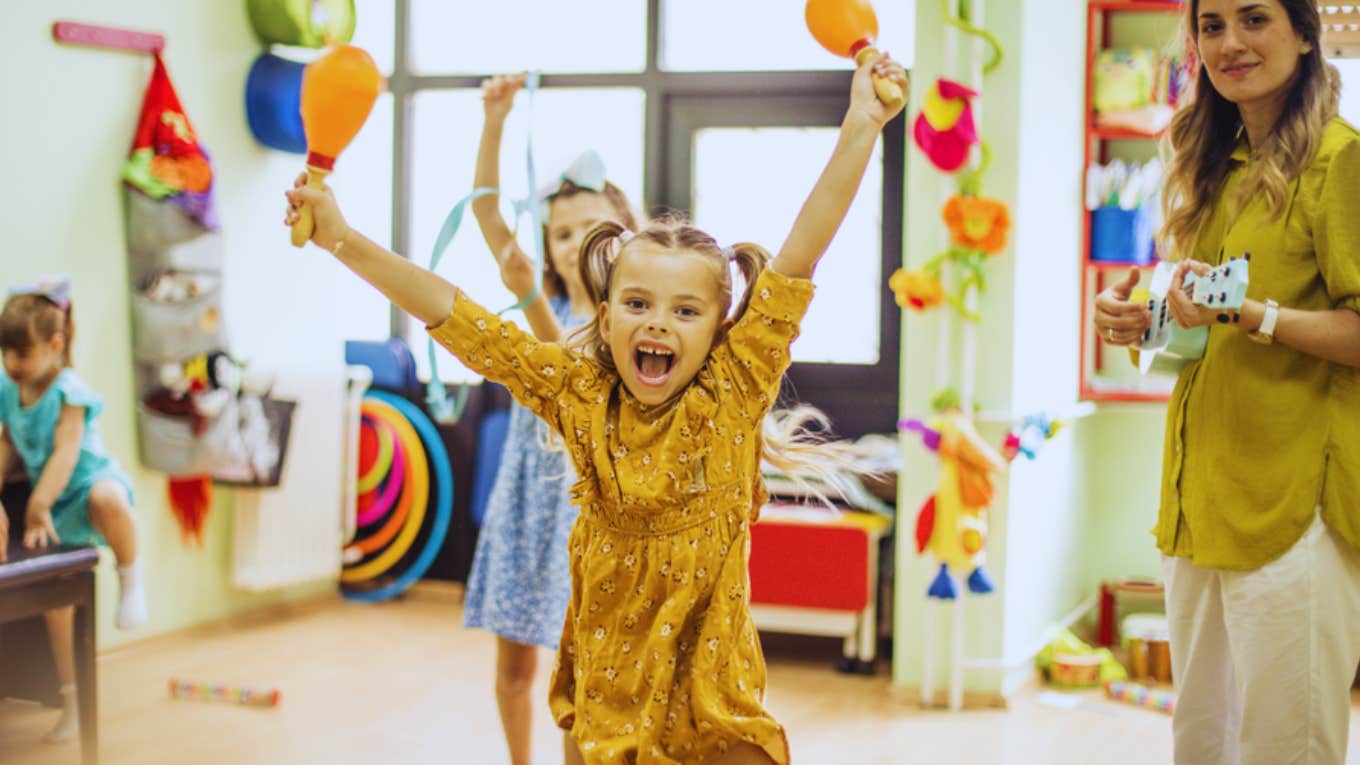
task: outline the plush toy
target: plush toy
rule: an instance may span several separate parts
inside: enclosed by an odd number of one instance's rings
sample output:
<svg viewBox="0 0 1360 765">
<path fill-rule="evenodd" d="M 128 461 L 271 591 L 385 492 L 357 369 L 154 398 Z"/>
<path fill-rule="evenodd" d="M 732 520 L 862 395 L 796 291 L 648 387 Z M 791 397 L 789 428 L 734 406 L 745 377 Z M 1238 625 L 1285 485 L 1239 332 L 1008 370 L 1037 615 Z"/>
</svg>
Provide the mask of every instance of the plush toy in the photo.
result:
<svg viewBox="0 0 1360 765">
<path fill-rule="evenodd" d="M 896 303 L 901 307 L 908 308 L 921 312 L 934 308 L 944 301 L 945 293 L 937 275 L 933 274 L 926 270 L 907 271 L 899 268 L 889 279 L 889 288 L 894 291 Z"/>
<path fill-rule="evenodd" d="M 202 294 L 210 286 L 206 277 L 174 271 L 166 271 L 154 277 L 143 293 L 147 299 L 157 302 L 181 302 Z"/>
<path fill-rule="evenodd" d="M 999 254 L 1005 247 L 1010 226 L 1009 212 L 1006 204 L 998 200 L 972 195 L 955 195 L 948 200 L 942 212 L 942 217 L 951 234 L 951 241 L 956 247 L 978 250 L 987 255 Z"/>
<path fill-rule="evenodd" d="M 1045 411 L 1026 416 L 1020 428 L 1008 434 L 1003 445 L 1002 453 L 1008 462 L 1021 455 L 1031 461 L 1035 459 L 1045 443 L 1056 435 L 1063 425 L 1052 418 Z"/>
<path fill-rule="evenodd" d="M 913 126 L 913 137 L 918 147 L 935 166 L 943 172 L 952 173 L 964 166 L 971 149 L 979 141 L 972 115 L 970 100 L 979 94 L 952 80 L 940 79 L 925 93 L 923 106 Z"/>
<path fill-rule="evenodd" d="M 949 567 L 956 571 L 971 570 L 967 580 L 969 591 L 978 594 L 991 593 L 993 586 L 983 567 L 987 525 L 986 510 L 995 492 L 991 476 L 1005 470 L 1006 460 L 976 433 L 970 421 L 956 409 L 950 409 L 928 422 L 909 420 L 902 423 L 903 429 L 919 433 L 925 446 L 937 454 L 941 464 L 936 492 L 926 502 L 918 513 L 916 531 L 918 553 L 930 552 L 940 564 L 939 572 L 928 588 L 929 597 L 948 600 L 956 599 L 958 591 Z"/>
</svg>

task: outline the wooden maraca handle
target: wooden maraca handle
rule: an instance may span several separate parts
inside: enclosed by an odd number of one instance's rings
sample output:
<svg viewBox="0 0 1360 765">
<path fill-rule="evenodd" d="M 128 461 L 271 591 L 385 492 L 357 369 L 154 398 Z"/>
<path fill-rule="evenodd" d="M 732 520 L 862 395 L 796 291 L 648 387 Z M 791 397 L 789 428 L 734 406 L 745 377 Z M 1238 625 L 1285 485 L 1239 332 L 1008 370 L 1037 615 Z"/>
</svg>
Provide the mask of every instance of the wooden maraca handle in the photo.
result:
<svg viewBox="0 0 1360 765">
<path fill-rule="evenodd" d="M 892 80 L 873 74 L 871 77 L 876 95 L 885 106 L 897 108 L 903 101 L 904 95 L 900 86 Z M 869 57 L 877 56 L 879 52 L 873 45 L 866 45 L 858 50 L 855 56 L 856 64 L 862 66 Z"/>
<path fill-rule="evenodd" d="M 299 215 L 298 219 L 293 225 L 291 231 L 291 241 L 294 247 L 301 247 L 309 241 L 314 231 L 315 225 L 312 208 L 309 204 L 303 203 L 298 210 Z M 316 189 L 324 189 L 324 179 L 331 172 L 308 164 L 307 169 L 307 186 Z"/>
</svg>

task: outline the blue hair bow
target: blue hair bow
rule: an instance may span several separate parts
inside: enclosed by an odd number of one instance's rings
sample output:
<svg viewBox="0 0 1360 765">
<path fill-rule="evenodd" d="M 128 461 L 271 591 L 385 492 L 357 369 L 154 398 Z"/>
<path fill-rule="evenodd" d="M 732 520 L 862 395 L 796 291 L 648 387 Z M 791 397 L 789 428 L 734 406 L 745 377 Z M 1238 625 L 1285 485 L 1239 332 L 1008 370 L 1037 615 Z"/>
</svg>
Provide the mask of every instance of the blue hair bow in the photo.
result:
<svg viewBox="0 0 1360 765">
<path fill-rule="evenodd" d="M 19 285 L 11 286 L 8 290 L 8 296 L 29 294 L 44 297 L 57 305 L 61 310 L 69 309 L 72 280 L 69 275 L 48 275 L 38 277 L 37 281 L 30 285 Z"/>
</svg>

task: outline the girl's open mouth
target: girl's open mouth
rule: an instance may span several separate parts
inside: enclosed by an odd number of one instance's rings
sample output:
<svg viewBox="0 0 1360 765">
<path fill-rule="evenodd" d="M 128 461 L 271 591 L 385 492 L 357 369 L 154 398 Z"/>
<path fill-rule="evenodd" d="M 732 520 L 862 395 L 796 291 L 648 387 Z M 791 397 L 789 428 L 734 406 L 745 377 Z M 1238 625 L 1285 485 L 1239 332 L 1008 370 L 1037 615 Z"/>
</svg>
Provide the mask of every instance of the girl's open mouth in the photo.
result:
<svg viewBox="0 0 1360 765">
<path fill-rule="evenodd" d="M 674 366 L 675 354 L 671 351 L 661 346 L 637 346 L 634 352 L 635 371 L 640 382 L 646 385 L 660 387 L 666 383 Z"/>
</svg>

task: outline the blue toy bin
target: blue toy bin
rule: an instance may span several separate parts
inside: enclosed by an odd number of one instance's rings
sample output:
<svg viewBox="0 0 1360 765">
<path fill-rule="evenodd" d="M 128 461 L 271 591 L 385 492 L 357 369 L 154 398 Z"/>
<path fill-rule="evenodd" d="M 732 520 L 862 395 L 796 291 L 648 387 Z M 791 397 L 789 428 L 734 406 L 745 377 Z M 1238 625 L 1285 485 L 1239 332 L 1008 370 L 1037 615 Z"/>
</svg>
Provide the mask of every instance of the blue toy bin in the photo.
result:
<svg viewBox="0 0 1360 765">
<path fill-rule="evenodd" d="M 300 94 L 304 63 L 291 61 L 267 52 L 258 57 L 249 71 L 245 91 L 245 102 L 248 125 L 255 139 L 266 147 L 295 154 L 306 154 L 307 145 L 300 112 Z"/>
<path fill-rule="evenodd" d="M 1090 260 L 1095 262 L 1126 263 L 1143 266 L 1151 263 L 1154 257 L 1154 230 L 1153 226 L 1154 210 L 1149 206 L 1145 205 L 1133 210 L 1127 210 L 1113 206 L 1101 207 L 1091 212 L 1091 243 Z"/>
</svg>

